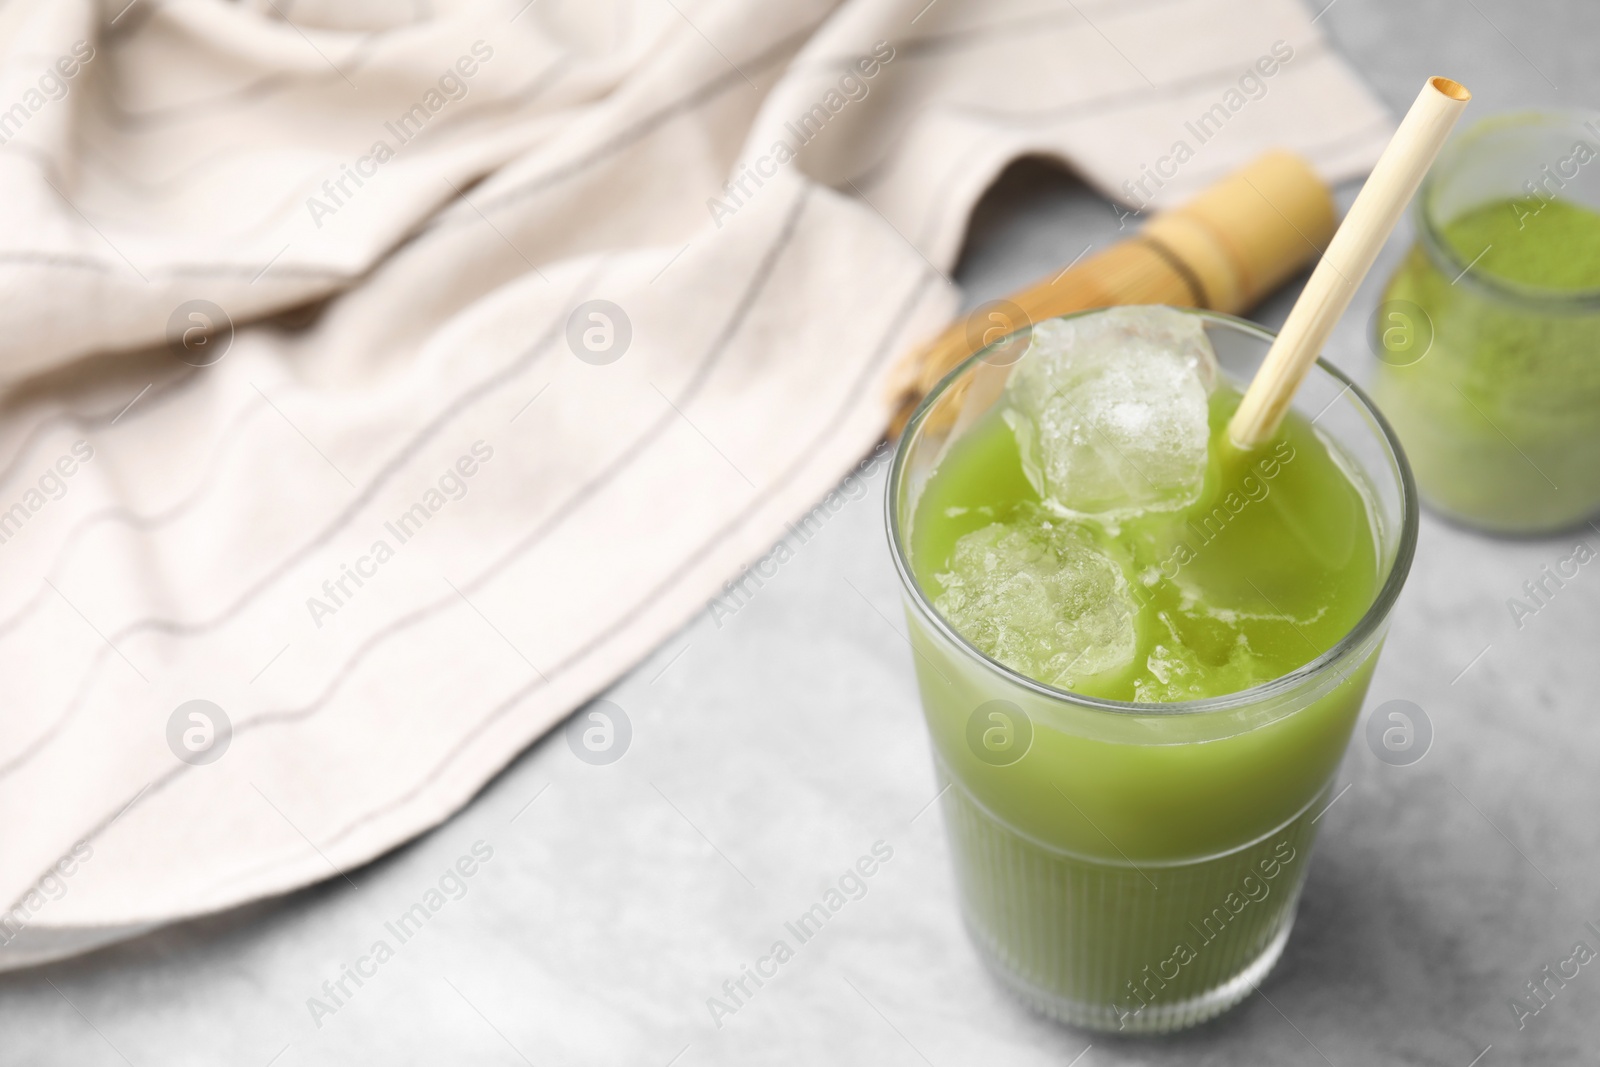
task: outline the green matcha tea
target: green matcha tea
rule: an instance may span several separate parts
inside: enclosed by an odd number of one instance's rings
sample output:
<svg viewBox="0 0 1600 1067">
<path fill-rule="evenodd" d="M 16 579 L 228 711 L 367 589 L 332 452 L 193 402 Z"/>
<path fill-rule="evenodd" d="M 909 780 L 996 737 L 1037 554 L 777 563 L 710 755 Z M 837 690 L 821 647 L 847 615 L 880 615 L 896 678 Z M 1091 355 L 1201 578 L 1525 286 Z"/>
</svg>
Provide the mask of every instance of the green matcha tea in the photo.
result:
<svg viewBox="0 0 1600 1067">
<path fill-rule="evenodd" d="M 1365 614 L 1376 588 L 1377 564 L 1369 516 L 1361 493 L 1303 417 L 1290 415 L 1273 444 L 1244 456 L 1225 444 L 1226 424 L 1241 396 L 1233 387 L 1222 384 L 1210 396 L 1205 484 L 1198 501 L 1178 511 L 1157 511 L 1108 524 L 1053 514 L 1025 478 L 1014 435 L 1001 410 L 991 412 L 954 447 L 922 494 L 912 529 L 911 557 L 918 581 L 935 596 L 935 606 L 984 652 L 1030 677 L 1073 692 L 1112 700 L 1148 703 L 1193 700 L 1239 692 L 1289 673 L 1332 647 Z M 1026 625 L 1048 630 L 1059 621 L 1060 599 L 1050 597 L 1050 574 L 1086 559 L 1098 566 L 1113 616 L 1101 625 L 1111 658 L 1092 648 L 1072 665 L 1077 649 L 1052 662 L 1049 635 L 1029 642 Z M 1009 587 L 989 581 L 998 566 L 1016 575 Z M 1025 615 L 1015 625 L 1005 615 Z"/>
<path fill-rule="evenodd" d="M 993 404 L 949 435 L 899 508 L 898 546 L 916 591 L 907 613 L 967 925 L 982 954 L 1006 983 L 1039 1008 L 1080 1025 L 1148 1032 L 1194 1023 L 1230 1006 L 1267 973 L 1287 937 L 1320 810 L 1360 709 L 1382 630 L 1358 635 L 1393 567 L 1368 474 L 1318 427 L 1292 413 L 1269 445 L 1242 455 L 1224 440 L 1227 421 L 1239 402 L 1238 367 L 1218 366 L 1207 332 L 1243 333 L 1226 321 L 1159 308 L 1123 308 L 1041 324 Z M 1004 679 L 972 650 L 1027 679 Z"/>
<path fill-rule="evenodd" d="M 1600 510 L 1600 214 L 1541 185 L 1536 194 L 1479 202 L 1446 221 L 1421 220 L 1425 232 L 1390 282 L 1374 328 L 1381 361 L 1373 392 L 1404 442 L 1425 502 L 1448 516 L 1491 531 L 1515 533 L 1554 531 L 1575 525 Z"/>
</svg>

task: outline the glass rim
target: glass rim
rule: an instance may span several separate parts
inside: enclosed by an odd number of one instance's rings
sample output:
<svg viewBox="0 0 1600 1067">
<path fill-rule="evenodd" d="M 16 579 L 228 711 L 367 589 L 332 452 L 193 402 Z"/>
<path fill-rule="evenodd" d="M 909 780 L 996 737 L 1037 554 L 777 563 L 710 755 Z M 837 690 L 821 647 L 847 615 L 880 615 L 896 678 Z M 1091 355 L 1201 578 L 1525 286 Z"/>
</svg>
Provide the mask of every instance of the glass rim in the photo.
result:
<svg viewBox="0 0 1600 1067">
<path fill-rule="evenodd" d="M 1377 632 L 1389 616 L 1412 566 L 1419 529 L 1419 498 L 1410 465 L 1393 427 L 1363 390 L 1348 376 L 1319 356 L 1315 366 L 1344 387 L 1340 394 L 1349 393 L 1379 430 L 1400 478 L 1401 504 L 1399 540 L 1388 574 L 1363 616 L 1332 647 L 1287 674 L 1238 692 L 1192 700 L 1152 703 L 1113 700 L 1069 691 L 1034 679 L 990 657 L 953 628 L 934 607 L 912 571 L 901 545 L 901 530 L 897 506 L 910 448 L 937 400 L 992 349 L 1023 331 L 1017 330 L 972 354 L 947 373 L 921 400 L 901 434 L 887 480 L 885 504 L 889 545 L 900 583 L 919 613 L 937 632 L 992 673 L 1043 698 L 1089 710 L 1129 716 L 1184 715 L 1232 710 L 1265 702 L 1288 693 L 1326 671 Z M 1270 344 L 1277 335 L 1256 323 L 1209 309 L 1175 308 Z M 1092 308 L 1054 318 L 1070 319 L 1106 309 Z"/>
<path fill-rule="evenodd" d="M 1479 118 L 1452 140 L 1443 156 L 1424 178 L 1414 209 L 1419 243 L 1438 269 L 1508 303 L 1520 303 L 1544 308 L 1583 312 L 1600 310 L 1600 286 L 1577 289 L 1560 289 L 1517 283 L 1490 273 L 1472 273 L 1474 262 L 1468 262 L 1445 238 L 1433 218 L 1431 207 L 1440 182 L 1452 171 L 1462 155 L 1492 133 L 1511 126 L 1545 123 L 1580 127 L 1585 116 L 1593 120 L 1597 113 L 1577 108 L 1530 108 L 1494 113 Z M 1600 154 L 1600 135 L 1591 144 Z"/>
</svg>

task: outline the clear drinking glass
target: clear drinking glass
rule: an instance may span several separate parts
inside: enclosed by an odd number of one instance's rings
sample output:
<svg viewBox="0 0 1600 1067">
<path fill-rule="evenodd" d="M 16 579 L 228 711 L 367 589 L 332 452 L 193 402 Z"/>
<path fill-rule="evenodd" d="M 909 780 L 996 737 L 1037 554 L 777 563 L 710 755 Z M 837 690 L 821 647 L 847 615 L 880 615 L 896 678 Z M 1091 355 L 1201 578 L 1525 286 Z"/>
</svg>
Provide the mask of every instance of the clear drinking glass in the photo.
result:
<svg viewBox="0 0 1600 1067">
<path fill-rule="evenodd" d="M 985 656 L 938 617 L 908 562 L 909 526 L 920 492 L 949 446 L 997 399 L 993 369 L 1020 350 L 1015 338 L 980 352 L 954 371 L 925 400 L 902 436 L 889 481 L 887 507 L 891 549 L 901 578 L 916 667 L 964 918 L 979 952 L 1004 983 L 1036 1008 L 1074 1025 L 1131 1032 L 1160 1032 L 1198 1023 L 1237 1003 L 1269 972 L 1289 936 L 1316 829 L 1416 546 L 1415 487 L 1400 449 L 1382 416 L 1344 374 L 1319 361 L 1294 399 L 1368 497 L 1381 569 L 1379 593 L 1359 624 L 1329 651 L 1284 677 L 1240 693 L 1189 702 L 1139 705 L 1081 696 L 1032 680 Z M 1203 319 L 1224 375 L 1242 389 L 1271 346 L 1271 333 L 1230 316 L 1195 311 Z"/>
<path fill-rule="evenodd" d="M 1378 365 L 1372 390 L 1406 446 L 1425 503 L 1447 517 L 1490 532 L 1521 535 L 1563 531 L 1600 511 L 1600 290 L 1546 289 L 1510 282 L 1477 263 L 1490 249 L 1457 247 L 1448 236 L 1451 222 L 1491 204 L 1517 226 L 1497 255 L 1570 254 L 1548 202 L 1554 199 L 1600 211 L 1600 118 L 1571 112 L 1525 112 L 1485 118 L 1450 144 L 1429 174 L 1416 200 L 1417 242 L 1390 281 L 1373 326 Z"/>
</svg>

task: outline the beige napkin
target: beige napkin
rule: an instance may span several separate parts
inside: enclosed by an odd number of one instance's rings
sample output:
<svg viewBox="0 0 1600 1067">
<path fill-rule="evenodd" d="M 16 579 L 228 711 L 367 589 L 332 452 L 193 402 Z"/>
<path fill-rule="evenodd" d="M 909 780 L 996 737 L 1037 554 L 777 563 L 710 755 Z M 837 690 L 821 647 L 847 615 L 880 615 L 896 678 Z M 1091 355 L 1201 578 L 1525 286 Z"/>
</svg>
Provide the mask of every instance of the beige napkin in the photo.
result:
<svg viewBox="0 0 1600 1067">
<path fill-rule="evenodd" d="M 1125 204 L 1171 203 L 1274 144 L 1299 149 L 1333 180 L 1369 166 L 1391 126 L 1294 0 L 868 0 L 762 3 L 757 0 L 439 0 L 416 22 L 411 5 L 343 0 L 15 0 L 0 8 L 0 376 L 0 826 L 0 967 L 21 965 L 333 876 L 440 822 L 532 741 L 646 655 L 820 499 L 881 437 L 894 359 L 946 322 L 958 296 L 948 280 L 973 202 L 1010 159 L 1052 155 Z"/>
</svg>

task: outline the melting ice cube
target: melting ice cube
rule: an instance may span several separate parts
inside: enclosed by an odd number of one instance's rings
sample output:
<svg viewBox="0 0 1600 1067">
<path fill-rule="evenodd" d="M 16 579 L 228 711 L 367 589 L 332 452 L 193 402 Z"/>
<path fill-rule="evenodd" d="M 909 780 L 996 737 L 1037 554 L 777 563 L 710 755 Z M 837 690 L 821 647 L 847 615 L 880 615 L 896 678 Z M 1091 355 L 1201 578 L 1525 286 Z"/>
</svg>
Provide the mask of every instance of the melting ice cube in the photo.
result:
<svg viewBox="0 0 1600 1067">
<path fill-rule="evenodd" d="M 1078 527 L 1033 506 L 1009 522 L 991 524 L 958 538 L 952 554 L 949 572 L 936 575 L 943 590 L 934 603 L 937 610 L 968 640 L 999 662 L 1038 680 L 1066 689 L 1079 680 L 1130 663 L 1136 652 L 1134 621 L 1136 609 L 1121 568 Z"/>
<path fill-rule="evenodd" d="M 1059 510 L 1112 519 L 1150 510 L 1177 510 L 1196 502 L 1203 488 L 1209 435 L 1207 398 L 1216 377 L 1216 357 L 1198 317 L 1159 306 L 1120 307 L 1065 320 L 1049 320 L 1033 327 L 1030 349 L 1017 366 L 1007 386 L 1008 419 L 1018 444 L 1026 475 L 1040 496 Z"/>
</svg>

